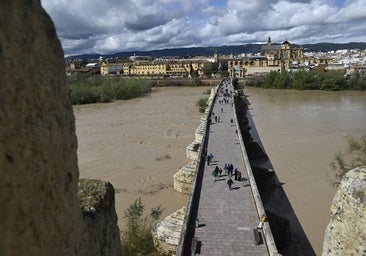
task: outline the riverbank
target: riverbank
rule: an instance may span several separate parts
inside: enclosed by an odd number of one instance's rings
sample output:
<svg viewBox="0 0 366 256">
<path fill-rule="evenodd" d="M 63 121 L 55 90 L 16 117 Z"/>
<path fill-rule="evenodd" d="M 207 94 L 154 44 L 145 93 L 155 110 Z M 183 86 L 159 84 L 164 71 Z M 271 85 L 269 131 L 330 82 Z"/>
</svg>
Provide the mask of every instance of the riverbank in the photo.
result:
<svg viewBox="0 0 366 256">
<path fill-rule="evenodd" d="M 107 103 L 119 100 L 126 100 L 145 96 L 150 93 L 153 87 L 174 86 L 194 86 L 192 87 L 216 86 L 221 80 L 220 78 L 202 79 L 198 77 L 192 78 L 170 79 L 156 79 L 130 78 L 102 76 L 78 75 L 67 76 L 67 85 L 70 90 L 70 100 L 73 105 L 79 105 L 97 103 Z"/>
<path fill-rule="evenodd" d="M 303 70 L 303 71 L 292 72 L 284 71 L 280 73 L 273 71 L 269 72 L 265 77 L 258 78 L 246 79 L 245 82 L 248 85 L 261 88 L 284 89 L 309 90 L 324 90 L 328 91 L 351 90 L 358 90 L 362 91 L 366 90 L 366 82 L 362 76 L 345 76 L 342 72 L 332 71 L 325 72 L 307 71 Z"/>
</svg>

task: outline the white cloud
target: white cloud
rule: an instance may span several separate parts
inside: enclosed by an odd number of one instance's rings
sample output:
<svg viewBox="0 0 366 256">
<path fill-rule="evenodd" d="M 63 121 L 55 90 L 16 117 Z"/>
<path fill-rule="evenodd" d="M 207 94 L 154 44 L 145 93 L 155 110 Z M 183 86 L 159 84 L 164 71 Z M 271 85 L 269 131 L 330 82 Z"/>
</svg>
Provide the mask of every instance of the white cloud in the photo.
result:
<svg viewBox="0 0 366 256">
<path fill-rule="evenodd" d="M 355 20 L 361 20 L 365 21 L 366 19 L 366 4 L 363 0 L 359 0 L 357 1 L 348 1 L 344 7 L 345 8 L 340 9 L 333 15 L 328 18 L 328 22 L 333 23 L 340 23 L 347 22 Z"/>
<path fill-rule="evenodd" d="M 109 53 L 121 51 L 146 50 L 178 47 L 201 46 L 215 46 L 261 42 L 265 42 L 269 34 L 274 42 L 281 42 L 287 38 L 295 43 L 366 41 L 366 36 L 363 32 L 366 24 L 366 6 L 363 0 L 347 0 L 341 7 L 336 5 L 337 0 L 228 0 L 225 6 L 213 6 L 209 0 L 110 0 L 106 1 L 94 0 L 42 0 L 42 4 L 55 23 L 57 32 L 66 54 L 76 54 L 93 52 L 102 53 Z"/>
</svg>

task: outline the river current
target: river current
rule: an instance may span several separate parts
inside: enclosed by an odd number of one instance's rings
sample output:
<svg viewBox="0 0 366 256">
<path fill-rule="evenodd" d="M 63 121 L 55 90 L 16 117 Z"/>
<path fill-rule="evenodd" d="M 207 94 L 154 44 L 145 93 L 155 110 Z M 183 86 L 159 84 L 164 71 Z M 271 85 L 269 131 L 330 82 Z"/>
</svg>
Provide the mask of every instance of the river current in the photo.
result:
<svg viewBox="0 0 366 256">
<path fill-rule="evenodd" d="M 366 92 L 354 91 L 344 91 L 336 92 L 314 91 L 278 90 L 272 89 L 245 88 L 245 92 L 249 97 L 251 111 L 256 127 L 265 149 L 283 186 L 290 201 L 317 255 L 321 255 L 324 232 L 330 218 L 329 207 L 337 189 L 331 185 L 330 180 L 333 176 L 329 164 L 333 161 L 337 152 L 346 152 L 347 146 L 345 136 L 350 135 L 358 138 L 366 132 Z"/>
</svg>

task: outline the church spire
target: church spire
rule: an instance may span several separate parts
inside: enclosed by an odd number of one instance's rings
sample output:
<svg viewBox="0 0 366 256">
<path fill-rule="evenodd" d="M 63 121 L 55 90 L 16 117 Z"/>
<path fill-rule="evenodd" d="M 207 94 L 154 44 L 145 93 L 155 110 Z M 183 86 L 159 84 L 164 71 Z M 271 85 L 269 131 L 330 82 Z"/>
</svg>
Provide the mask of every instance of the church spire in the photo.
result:
<svg viewBox="0 0 366 256">
<path fill-rule="evenodd" d="M 267 45 L 271 45 L 271 38 L 272 37 L 268 36 Z"/>
</svg>

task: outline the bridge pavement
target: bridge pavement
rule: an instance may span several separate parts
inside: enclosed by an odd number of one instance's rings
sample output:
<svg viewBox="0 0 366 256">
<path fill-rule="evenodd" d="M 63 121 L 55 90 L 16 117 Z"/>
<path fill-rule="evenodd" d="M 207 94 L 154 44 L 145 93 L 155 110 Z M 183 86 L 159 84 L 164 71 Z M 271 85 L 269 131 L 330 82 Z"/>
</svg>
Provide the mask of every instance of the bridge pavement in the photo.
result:
<svg viewBox="0 0 366 256">
<path fill-rule="evenodd" d="M 205 164 L 197 216 L 199 220 L 199 227 L 195 229 L 195 237 L 201 242 L 200 251 L 200 255 L 205 255 L 209 256 L 216 255 L 230 256 L 235 255 L 268 255 L 266 244 L 255 245 L 253 233 L 253 228 L 257 227 L 259 219 L 250 186 L 244 186 L 243 182 L 235 181 L 233 175 L 232 179 L 234 183 L 231 190 L 228 189 L 227 182 L 228 177 L 224 172 L 224 167 L 225 163 L 230 163 L 242 173 L 242 179 L 247 180 L 247 176 L 238 138 L 235 123 L 229 121 L 234 118 L 234 112 L 231 104 L 218 104 L 224 98 L 220 94 L 213 103 L 213 113 L 221 118 L 222 121 L 215 123 L 214 118 L 209 130 L 209 138 L 207 146 L 207 154 L 211 153 L 214 155 L 213 162 L 209 165 Z M 223 171 L 222 176 L 217 178 L 217 181 L 213 181 L 212 172 L 217 164 Z M 221 114 L 221 107 L 223 111 Z"/>
</svg>

